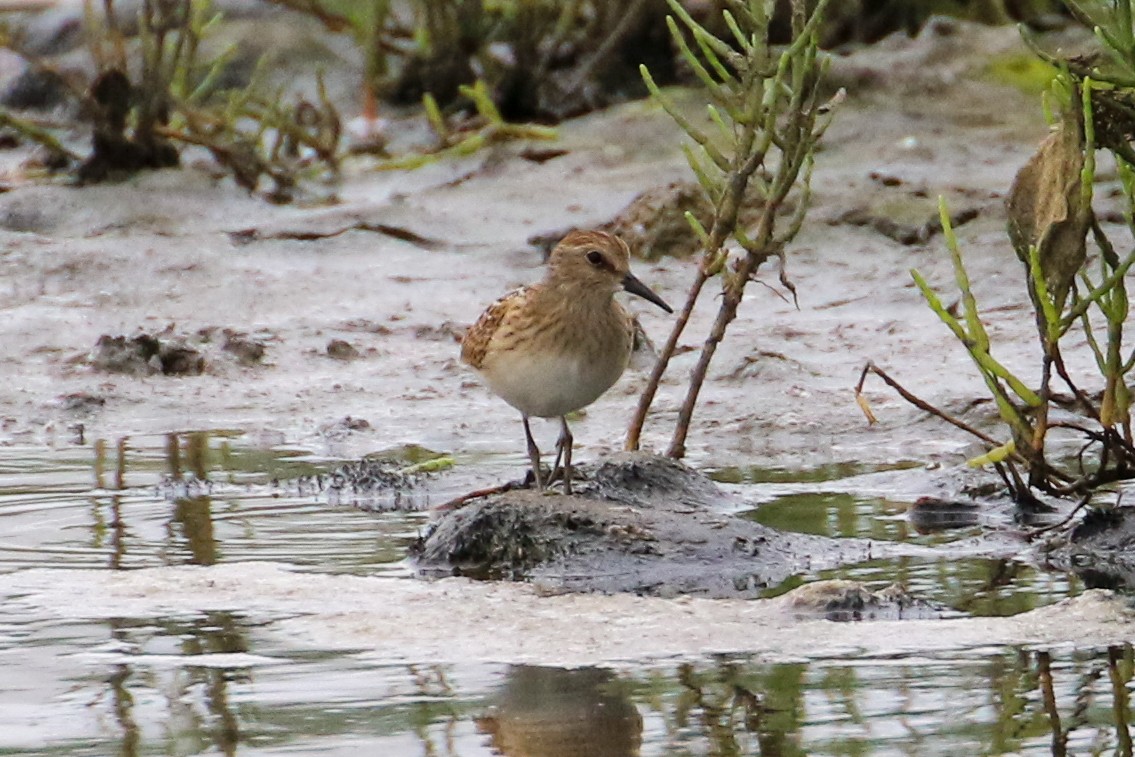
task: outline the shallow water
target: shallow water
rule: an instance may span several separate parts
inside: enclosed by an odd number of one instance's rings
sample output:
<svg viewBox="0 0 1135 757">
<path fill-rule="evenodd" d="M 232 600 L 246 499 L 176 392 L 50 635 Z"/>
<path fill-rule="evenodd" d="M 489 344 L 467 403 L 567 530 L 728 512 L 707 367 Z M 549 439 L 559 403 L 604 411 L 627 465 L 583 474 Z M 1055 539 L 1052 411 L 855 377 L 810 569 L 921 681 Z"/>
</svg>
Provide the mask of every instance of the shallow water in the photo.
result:
<svg viewBox="0 0 1135 757">
<path fill-rule="evenodd" d="M 0 670 L 6 682 L 1 698 L 0 751 L 6 754 L 294 754 L 471 755 L 927 754 L 1131 754 L 1128 715 L 1133 662 L 1131 646 L 1072 653 L 1010 649 L 973 649 L 963 654 L 768 663 L 744 658 L 630 664 L 616 669 L 488 665 L 393 665 L 359 654 L 279 649 L 258 635 L 256 620 L 224 612 L 177 618 L 123 618 L 101 625 L 11 617 L 0 640 Z"/>
<path fill-rule="evenodd" d="M 878 483 L 867 483 L 863 476 L 886 471 L 916 471 L 923 466 L 905 461 L 889 465 L 875 466 L 850 465 L 824 466 L 796 472 L 782 469 L 732 468 L 713 470 L 710 476 L 721 483 L 734 484 L 743 495 L 761 504 L 738 515 L 776 529 L 838 538 L 855 537 L 868 540 L 931 546 L 944 546 L 978 539 L 991 525 L 1008 526 L 1001 515 L 963 506 L 921 516 L 905 501 L 877 495 Z M 898 582 L 914 594 L 972 616 L 1007 616 L 1049 605 L 1061 599 L 1077 596 L 1087 587 L 1077 574 L 1041 569 L 1014 557 L 946 553 L 932 556 L 910 556 L 867 561 L 834 569 L 804 572 L 767 591 L 764 596 L 777 596 L 809 581 L 835 578 L 856 580 L 875 586 Z"/>
<path fill-rule="evenodd" d="M 1131 646 L 1072 651 L 994 647 L 923 656 L 862 657 L 847 649 L 837 657 L 788 660 L 695 656 L 687 660 L 630 660 L 608 668 L 571 668 L 487 664 L 392 663 L 368 653 L 288 645 L 262 630 L 276 618 L 262 611 L 219 611 L 88 619 L 80 609 L 48 612 L 0 586 L 0 754 L 212 754 L 583 755 L 820 754 L 1132 753 L 1126 722 L 1134 661 Z M 428 519 L 422 512 L 373 512 L 331 503 L 319 481 L 336 463 L 297 449 L 258 449 L 237 432 L 210 432 L 134 438 L 58 448 L 0 448 L 0 573 L 55 567 L 113 570 L 265 560 L 304 571 L 410 577 L 401 555 Z M 1082 591 L 1077 580 L 1002 558 L 879 560 L 791 580 L 776 591 L 816 577 L 854 577 L 878 587 L 894 581 L 967 614 L 1011 615 Z M 973 535 L 971 528 L 926 536 L 901 526 L 902 518 L 885 500 L 795 489 L 781 497 L 768 491 L 753 517 L 778 519 L 777 507 L 798 511 L 800 531 L 828 522 L 847 527 L 819 532 L 935 543 Z"/>
</svg>

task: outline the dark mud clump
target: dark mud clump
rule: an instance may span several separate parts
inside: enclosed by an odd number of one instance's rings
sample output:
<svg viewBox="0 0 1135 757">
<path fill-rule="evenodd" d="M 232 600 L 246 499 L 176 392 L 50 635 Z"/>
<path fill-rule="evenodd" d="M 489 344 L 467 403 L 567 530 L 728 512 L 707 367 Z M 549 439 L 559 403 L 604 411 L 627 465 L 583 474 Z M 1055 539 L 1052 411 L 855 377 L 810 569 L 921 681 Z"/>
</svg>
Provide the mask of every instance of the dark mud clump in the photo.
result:
<svg viewBox="0 0 1135 757">
<path fill-rule="evenodd" d="M 158 374 L 169 375 L 199 375 L 204 371 L 205 361 L 201 353 L 192 347 L 177 342 L 165 341 L 148 334 L 141 334 L 132 337 L 103 335 L 99 338 L 88 359 L 90 365 L 99 370 L 138 376 L 146 376 Z"/>
<path fill-rule="evenodd" d="M 1054 563 L 1068 566 L 1078 574 L 1089 588 L 1105 588 L 1115 590 L 1129 590 L 1135 586 L 1135 507 L 1124 506 L 1120 507 L 1092 509 L 1071 532 L 1066 542 L 1056 548 L 1050 557 Z"/>
<path fill-rule="evenodd" d="M 956 616 L 963 614 L 946 607 L 912 595 L 900 584 L 893 584 L 879 591 L 874 591 L 858 581 L 842 580 L 825 580 L 806 584 L 783 596 L 780 601 L 797 619 L 820 618 L 838 622 L 869 620 L 934 619 Z"/>
<path fill-rule="evenodd" d="M 178 335 L 169 328 L 156 334 L 142 332 L 131 336 L 102 334 L 84 361 L 95 370 L 143 377 L 155 375 L 176 376 L 201 375 L 225 358 L 245 367 L 262 365 L 268 347 L 262 340 L 229 328 L 208 327 L 199 330 L 193 335 Z"/>
<path fill-rule="evenodd" d="M 532 580 L 543 589 L 557 591 L 622 591 L 664 596 L 691 594 L 714 597 L 756 597 L 797 573 L 870 558 L 873 544 L 859 539 L 834 539 L 802 534 L 783 533 L 723 512 L 731 498 L 706 477 L 672 460 L 641 454 L 621 455 L 599 466 L 573 496 L 519 490 L 496 495 L 444 514 L 410 550 L 420 570 L 428 575 L 454 574 L 478 577 Z"/>
<path fill-rule="evenodd" d="M 235 357 L 242 365 L 252 365 L 259 364 L 266 355 L 267 347 L 264 342 L 248 336 L 247 334 L 229 329 L 224 329 L 221 349 Z"/>
</svg>

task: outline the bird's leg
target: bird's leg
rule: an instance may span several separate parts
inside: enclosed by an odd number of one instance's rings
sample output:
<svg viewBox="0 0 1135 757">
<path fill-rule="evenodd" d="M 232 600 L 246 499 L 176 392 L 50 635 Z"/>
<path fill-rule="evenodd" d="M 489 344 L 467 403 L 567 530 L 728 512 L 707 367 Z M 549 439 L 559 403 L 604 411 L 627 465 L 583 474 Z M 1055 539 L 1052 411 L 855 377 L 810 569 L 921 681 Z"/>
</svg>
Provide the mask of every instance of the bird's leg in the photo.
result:
<svg viewBox="0 0 1135 757">
<path fill-rule="evenodd" d="M 562 439 L 562 432 L 560 437 L 557 441 L 555 449 L 556 453 L 550 475 L 548 481 L 549 486 L 554 483 L 563 475 L 563 470 L 561 467 L 561 462 L 563 454 Z"/>
<path fill-rule="evenodd" d="M 544 491 L 544 482 L 542 476 L 540 464 L 540 452 L 535 442 L 531 432 L 527 415 L 522 415 L 523 424 L 526 436 L 527 449 L 537 490 Z"/>
<path fill-rule="evenodd" d="M 573 439 L 565 417 L 561 415 L 561 433 L 557 441 L 557 450 L 556 465 L 553 471 L 552 480 L 554 480 L 556 469 L 558 469 L 560 456 L 563 456 L 563 477 L 564 485 L 563 490 L 565 494 L 572 494 L 572 453 Z"/>
</svg>

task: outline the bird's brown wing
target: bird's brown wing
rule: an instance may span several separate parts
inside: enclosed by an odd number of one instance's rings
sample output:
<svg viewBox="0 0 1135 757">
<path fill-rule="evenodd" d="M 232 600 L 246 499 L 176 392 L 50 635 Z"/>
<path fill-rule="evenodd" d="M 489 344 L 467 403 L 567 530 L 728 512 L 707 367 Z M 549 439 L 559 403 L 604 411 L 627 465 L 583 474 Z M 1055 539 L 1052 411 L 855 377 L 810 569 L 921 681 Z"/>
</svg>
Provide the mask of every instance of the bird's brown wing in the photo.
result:
<svg viewBox="0 0 1135 757">
<path fill-rule="evenodd" d="M 505 295 L 493 303 L 484 311 L 476 322 L 466 333 L 462 341 L 461 360 L 475 369 L 481 368 L 490 343 L 505 317 L 525 295 L 526 288 L 522 287 Z"/>
</svg>

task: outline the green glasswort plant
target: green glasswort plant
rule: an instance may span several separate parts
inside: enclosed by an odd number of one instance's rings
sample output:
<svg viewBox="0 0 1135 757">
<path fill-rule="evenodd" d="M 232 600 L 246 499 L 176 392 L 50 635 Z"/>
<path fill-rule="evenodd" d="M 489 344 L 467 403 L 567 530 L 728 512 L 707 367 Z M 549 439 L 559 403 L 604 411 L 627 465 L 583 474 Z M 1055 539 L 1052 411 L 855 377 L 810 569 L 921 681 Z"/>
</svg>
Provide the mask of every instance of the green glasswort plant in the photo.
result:
<svg viewBox="0 0 1135 757">
<path fill-rule="evenodd" d="M 770 45 L 768 31 L 775 4 L 772 0 L 727 0 L 723 16 L 732 36 L 731 43 L 717 37 L 695 21 L 677 0 L 667 0 L 674 15 L 668 18 L 669 29 L 684 59 L 705 87 L 711 101 L 706 110 L 717 131 L 711 135 L 692 123 L 655 83 L 645 65 L 641 72 L 652 94 L 697 145 L 684 147 L 687 160 L 715 211 L 708 231 L 689 213 L 686 217 L 702 242 L 703 252 L 685 303 L 662 350 L 629 427 L 626 449 L 637 450 L 646 415 L 703 287 L 713 277 L 721 279 L 722 293 L 720 308 L 696 363 L 667 453 L 671 457 L 684 457 L 687 435 L 698 396 L 714 353 L 740 306 L 747 283 L 770 257 L 784 257 L 784 248 L 798 233 L 808 208 L 809 183 L 814 149 L 830 121 L 828 105 L 820 101 L 820 84 L 827 62 L 817 54 L 817 32 L 827 0 L 811 3 L 795 0 L 791 4 L 792 41 L 779 52 Z M 761 208 L 753 225 L 746 229 L 738 224 L 738 211 L 743 205 Z M 785 224 L 778 216 L 793 193 L 798 194 L 795 209 Z M 734 242 L 743 253 L 732 261 L 725 247 Z M 782 269 L 781 282 L 792 289 Z"/>
<path fill-rule="evenodd" d="M 1075 0 L 1068 3 L 1077 18 L 1092 26 L 1106 54 L 1106 58 L 1064 61 L 1044 52 L 1026 35 L 1036 52 L 1060 69 L 1045 98 L 1053 131 L 1017 176 L 1009 197 L 1009 236 L 1023 265 L 1024 283 L 1032 302 L 1042 356 L 1035 388 L 996 361 L 944 206 L 942 222 L 961 300 L 961 315 L 954 315 L 917 270 L 911 274 L 929 305 L 967 349 L 992 397 L 1005 430 L 1003 438 L 984 433 L 913 396 L 873 363 L 865 367 L 856 392 L 870 420 L 874 420 L 861 393 L 867 374 L 876 374 L 908 400 L 982 440 L 988 452 L 970 462 L 994 467 L 1018 503 L 1035 503 L 1036 493 L 1079 498 L 1085 504 L 1100 485 L 1135 476 L 1135 443 L 1132 436 L 1130 375 L 1135 367 L 1135 350 L 1123 343 L 1129 308 L 1125 277 L 1135 260 L 1135 250 L 1121 256 L 1092 209 L 1097 150 L 1105 150 L 1114 157 L 1122 190 L 1123 214 L 1128 230 L 1135 230 L 1135 155 L 1129 142 L 1135 134 L 1135 32 L 1129 0 L 1106 3 Z M 1090 391 L 1066 369 L 1063 348 L 1073 330 L 1082 336 L 1093 356 L 1100 387 Z M 1071 446 L 1075 455 L 1063 454 Z M 1095 254 L 1089 255 L 1089 238 Z"/>
</svg>

